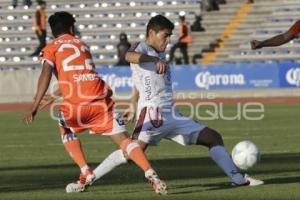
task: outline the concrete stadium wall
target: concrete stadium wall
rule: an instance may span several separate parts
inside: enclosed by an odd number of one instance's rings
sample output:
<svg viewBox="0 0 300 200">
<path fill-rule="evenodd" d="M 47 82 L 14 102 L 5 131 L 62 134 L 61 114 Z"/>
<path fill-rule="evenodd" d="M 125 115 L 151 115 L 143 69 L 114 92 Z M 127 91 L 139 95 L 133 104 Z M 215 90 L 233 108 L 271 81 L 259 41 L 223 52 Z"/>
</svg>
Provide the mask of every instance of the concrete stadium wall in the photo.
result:
<svg viewBox="0 0 300 200">
<path fill-rule="evenodd" d="M 32 70 L 23 70 L 19 69 L 21 70 L 13 70 L 1 71 L 0 74 L 0 103 L 9 103 L 28 102 L 32 101 L 32 99 L 35 94 L 37 88 L 38 78 L 41 72 L 41 70 L 40 69 Z M 52 85 L 56 81 L 54 77 L 51 83 Z"/>
</svg>

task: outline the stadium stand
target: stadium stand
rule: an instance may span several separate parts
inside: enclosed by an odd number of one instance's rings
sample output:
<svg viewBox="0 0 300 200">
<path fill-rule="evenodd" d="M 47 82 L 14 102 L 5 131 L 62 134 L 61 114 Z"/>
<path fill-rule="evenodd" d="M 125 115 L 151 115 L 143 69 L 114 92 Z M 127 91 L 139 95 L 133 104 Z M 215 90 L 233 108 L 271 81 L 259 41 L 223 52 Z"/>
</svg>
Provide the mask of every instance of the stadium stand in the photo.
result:
<svg viewBox="0 0 300 200">
<path fill-rule="evenodd" d="M 47 16 L 58 10 L 67 10 L 73 13 L 77 18 L 77 28 L 81 33 L 82 37 L 90 47 L 93 54 L 95 63 L 102 66 L 113 65 L 117 60 L 116 46 L 118 42 L 118 37 L 121 31 L 128 34 L 128 38 L 131 43 L 144 39 L 145 29 L 146 23 L 149 17 L 159 14 L 163 14 L 167 16 L 178 26 L 178 15 L 184 13 L 188 22 L 192 24 L 195 14 L 199 15 L 201 13 L 203 19 L 202 24 L 206 30 L 205 32 L 193 32 L 193 42 L 189 47 L 189 52 L 190 62 L 195 54 L 202 54 L 201 50 L 209 47 L 210 43 L 220 38 L 222 34 L 230 22 L 234 17 L 245 1 L 237 0 L 227 0 L 227 4 L 221 4 L 219 11 L 208 12 L 204 11 L 200 12 L 200 0 L 172 0 L 156 1 L 134 0 L 125 0 L 100 2 L 95 0 L 82 1 L 76 0 L 67 3 L 57 0 L 47 0 Z M 225 63 L 261 61 L 282 60 L 289 60 L 296 59 L 299 52 L 298 48 L 300 44 L 300 40 L 295 40 L 289 44 L 275 49 L 264 49 L 256 51 L 251 51 L 249 47 L 249 41 L 254 38 L 259 39 L 263 39 L 287 29 L 295 20 L 299 19 L 300 2 L 297 0 L 257 0 L 252 6 L 247 16 L 240 22 L 235 31 L 223 45 L 216 55 L 216 59 L 211 61 L 215 63 Z M 38 43 L 32 27 L 32 15 L 35 9 L 35 5 L 30 8 L 19 6 L 15 9 L 12 8 L 10 0 L 0 0 L 0 57 L 1 69 L 25 67 L 26 68 L 34 68 L 39 66 L 37 57 L 29 57 Z M 176 42 L 178 35 L 175 27 L 174 35 L 171 41 Z M 48 41 L 51 35 L 48 27 Z"/>
<path fill-rule="evenodd" d="M 232 22 L 234 29 L 227 32 L 228 37 L 219 48 L 211 63 L 218 64 L 227 69 L 231 66 L 238 66 L 247 62 L 259 63 L 272 62 L 276 60 L 299 60 L 299 51 L 300 40 L 295 40 L 283 46 L 274 48 L 266 48 L 254 51 L 250 50 L 249 42 L 253 39 L 263 39 L 282 32 L 288 28 L 295 20 L 299 19 L 300 0 L 256 0 L 248 11 L 237 24 L 233 23 L 238 13 L 245 4 L 246 0 L 227 0 L 227 4 L 219 4 L 219 11 L 200 11 L 200 0 L 163 0 L 159 1 L 149 0 L 120 0 L 116 1 L 76 0 L 69 2 L 63 2 L 59 0 L 47 0 L 47 16 L 57 11 L 64 10 L 72 12 L 77 18 L 77 27 L 82 37 L 90 47 L 95 62 L 98 67 L 105 66 L 113 66 L 117 61 L 117 53 L 116 46 L 119 41 L 119 34 L 125 31 L 131 43 L 145 39 L 145 24 L 151 16 L 158 14 L 164 14 L 173 21 L 176 25 L 172 42 L 176 43 L 177 39 L 178 14 L 185 13 L 187 20 L 191 25 L 195 18 L 195 14 L 202 16 L 202 24 L 206 32 L 193 32 L 193 43 L 189 45 L 190 64 L 195 54 L 207 55 L 202 50 L 210 47 L 212 43 L 219 40 Z M 37 57 L 29 57 L 38 43 L 32 27 L 32 16 L 35 10 L 35 4 L 29 8 L 19 5 L 16 9 L 12 8 L 10 0 L 0 0 L 0 81 L 0 102 L 18 102 L 31 101 L 36 89 L 34 86 L 40 73 L 40 65 Z M 267 95 L 266 90 L 240 90 L 229 92 L 217 91 L 219 96 L 241 96 L 241 94 L 249 95 Z M 129 84 L 128 77 L 112 73 L 107 83 L 113 82 Z M 100 70 L 115 70 L 123 74 L 122 70 L 104 67 Z M 289 95 L 299 94 L 293 91 L 285 90 Z M 271 90 L 271 95 L 277 95 L 278 91 Z M 195 76 L 194 85 L 198 81 L 200 76 Z M 51 34 L 48 26 L 48 41 Z M 226 67 L 226 63 L 237 63 L 237 65 L 230 64 Z M 191 71 L 199 67 L 191 67 Z M 292 72 L 299 72 L 292 68 Z M 201 58 L 196 60 L 201 63 Z"/>
<path fill-rule="evenodd" d="M 283 1 L 279 0 L 265 0 L 263 1 L 257 0 L 250 11 L 248 15 L 236 30 L 236 31 L 217 56 L 215 63 L 255 62 L 268 62 L 288 60 L 299 60 L 299 55 L 297 57 L 300 40 L 298 39 L 291 41 L 289 44 L 274 48 L 266 48 L 255 51 L 251 51 L 249 41 L 252 39 L 262 40 L 280 33 L 287 30 L 296 20 L 300 19 L 299 11 L 300 9 L 300 2 L 296 0 L 287 0 Z"/>
<path fill-rule="evenodd" d="M 47 16 L 56 11 L 66 10 L 74 14 L 77 19 L 77 28 L 81 33 L 82 37 L 90 47 L 94 57 L 95 63 L 99 65 L 112 65 L 117 62 L 116 47 L 120 32 L 125 32 L 128 36 L 130 42 L 133 43 L 144 38 L 146 23 L 149 17 L 159 14 L 163 14 L 167 16 L 178 25 L 178 14 L 185 14 L 187 19 L 191 24 L 195 14 L 200 14 L 200 1 L 192 0 L 185 1 L 181 0 L 151 1 L 139 0 L 131 1 L 127 0 L 100 2 L 95 0 L 91 0 L 83 2 L 78 0 L 67 3 L 56 0 L 47 1 Z M 15 9 L 10 5 L 11 1 L 5 0 L 1 0 L 0 27 L 0 47 L 1 51 L 0 56 L 1 68 L 12 67 L 34 67 L 38 66 L 37 57 L 32 58 L 28 56 L 34 49 L 37 43 L 32 27 L 32 15 L 34 12 L 34 5 L 30 8 L 20 6 Z M 51 35 L 48 26 L 48 41 Z M 174 38 L 178 37 L 175 30 Z"/>
</svg>

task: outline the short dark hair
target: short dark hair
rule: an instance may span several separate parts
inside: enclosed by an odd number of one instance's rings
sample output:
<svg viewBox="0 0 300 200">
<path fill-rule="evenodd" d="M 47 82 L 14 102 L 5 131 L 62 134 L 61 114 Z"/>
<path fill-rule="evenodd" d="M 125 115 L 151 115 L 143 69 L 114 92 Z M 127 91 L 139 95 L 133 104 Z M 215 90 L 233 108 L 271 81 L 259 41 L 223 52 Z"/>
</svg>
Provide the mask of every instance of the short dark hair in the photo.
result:
<svg viewBox="0 0 300 200">
<path fill-rule="evenodd" d="M 173 30 L 174 28 L 174 24 L 168 19 L 165 16 L 161 15 L 157 15 L 153 17 L 149 20 L 147 27 L 146 34 L 147 38 L 149 34 L 149 32 L 151 29 L 157 32 L 161 30 L 167 29 L 168 30 Z"/>
<path fill-rule="evenodd" d="M 42 0 L 38 0 L 37 3 L 38 5 L 43 6 L 41 5 L 46 5 L 46 2 Z"/>
<path fill-rule="evenodd" d="M 68 33 L 70 33 L 70 27 L 74 26 L 74 24 L 76 21 L 74 17 L 69 13 L 64 11 L 60 11 L 62 12 L 56 12 L 49 17 L 48 21 L 50 25 L 52 32 L 53 36 L 56 37 L 61 34 Z"/>
</svg>

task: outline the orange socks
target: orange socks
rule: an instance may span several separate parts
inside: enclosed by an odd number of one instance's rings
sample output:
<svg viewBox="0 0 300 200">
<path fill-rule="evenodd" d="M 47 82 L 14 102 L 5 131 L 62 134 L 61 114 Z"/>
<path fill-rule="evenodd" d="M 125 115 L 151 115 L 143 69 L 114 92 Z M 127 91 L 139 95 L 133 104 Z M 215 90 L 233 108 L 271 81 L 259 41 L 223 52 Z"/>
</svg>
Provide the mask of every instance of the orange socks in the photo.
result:
<svg viewBox="0 0 300 200">
<path fill-rule="evenodd" d="M 151 166 L 148 160 L 143 151 L 137 143 L 133 142 L 132 141 L 132 140 L 128 138 L 129 139 L 124 140 L 120 145 L 120 148 L 127 153 L 128 157 L 132 160 L 145 172 L 149 169 L 151 168 Z"/>
<path fill-rule="evenodd" d="M 128 157 L 136 163 L 142 170 L 146 172 L 149 169 L 151 169 L 151 166 L 148 160 L 143 151 L 138 144 L 134 142 L 129 138 L 127 139 L 126 139 L 120 144 L 120 148 L 127 153 Z M 84 154 L 82 150 L 80 141 L 76 136 L 76 135 L 72 133 L 70 133 L 62 135 L 62 140 L 66 150 L 67 150 L 72 158 L 80 168 L 87 166 L 87 163 Z"/>
<path fill-rule="evenodd" d="M 65 148 L 72 158 L 80 168 L 81 168 L 87 165 L 87 163 L 84 154 L 82 150 L 80 141 L 76 136 L 75 134 L 71 133 L 61 136 L 63 137 L 63 143 Z M 69 134 L 73 134 L 71 138 L 70 135 Z"/>
</svg>

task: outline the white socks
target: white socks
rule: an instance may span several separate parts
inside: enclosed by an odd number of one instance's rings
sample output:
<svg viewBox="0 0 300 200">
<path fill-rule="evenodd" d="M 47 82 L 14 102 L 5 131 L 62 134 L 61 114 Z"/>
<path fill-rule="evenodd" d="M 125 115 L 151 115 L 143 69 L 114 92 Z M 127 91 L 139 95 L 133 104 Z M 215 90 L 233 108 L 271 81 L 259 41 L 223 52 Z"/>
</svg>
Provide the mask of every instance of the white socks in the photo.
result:
<svg viewBox="0 0 300 200">
<path fill-rule="evenodd" d="M 228 154 L 224 146 L 213 146 L 209 151 L 211 157 L 217 164 L 227 175 L 232 181 L 234 183 L 239 185 L 240 184 L 244 184 L 246 181 L 244 177 L 238 171 L 233 162 L 231 158 Z M 127 162 L 127 160 L 124 155 L 122 150 L 120 149 L 119 149 L 110 154 L 103 162 L 99 164 L 95 170 L 93 171 L 95 175 L 97 180 L 114 169 L 116 167 L 122 164 L 128 163 Z M 147 170 L 150 171 L 144 175 L 146 175 L 152 170 Z"/>
<path fill-rule="evenodd" d="M 116 167 L 122 164 L 127 163 L 127 160 L 124 155 L 122 150 L 120 149 L 111 153 L 103 162 L 99 164 L 95 170 L 92 172 L 95 174 L 96 178 L 95 180 L 97 180 L 114 169 Z"/>
<path fill-rule="evenodd" d="M 233 162 L 231 158 L 224 147 L 219 145 L 220 146 L 215 146 L 210 149 L 209 151 L 212 158 L 217 164 L 227 175 L 232 181 L 234 183 L 240 185 L 238 184 L 242 184 L 246 182 L 245 178 L 239 173 Z"/>
<path fill-rule="evenodd" d="M 86 170 L 90 169 L 89 168 L 88 165 L 83 166 L 81 169 L 80 167 L 81 173 L 85 174 Z"/>
<path fill-rule="evenodd" d="M 151 168 L 149 169 L 145 172 L 145 176 L 147 179 L 151 176 L 157 176 L 156 172 Z"/>
</svg>

